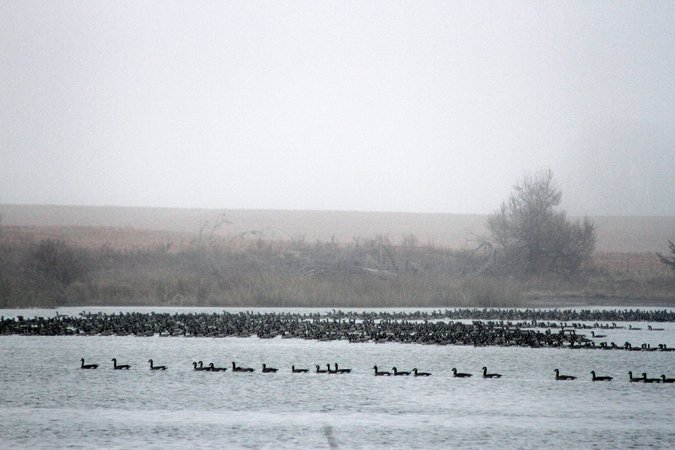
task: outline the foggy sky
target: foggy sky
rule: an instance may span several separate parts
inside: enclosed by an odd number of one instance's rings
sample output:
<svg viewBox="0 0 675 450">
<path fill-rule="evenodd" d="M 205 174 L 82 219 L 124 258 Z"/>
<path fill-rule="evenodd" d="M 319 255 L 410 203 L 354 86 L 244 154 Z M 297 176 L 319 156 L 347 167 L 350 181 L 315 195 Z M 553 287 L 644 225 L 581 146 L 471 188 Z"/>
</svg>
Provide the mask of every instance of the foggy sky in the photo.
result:
<svg viewBox="0 0 675 450">
<path fill-rule="evenodd" d="M 2 1 L 0 10 L 0 203 L 476 213 L 492 213 L 507 196 L 514 182 L 527 173 L 550 168 L 563 192 L 563 206 L 572 214 L 675 215 L 675 1 L 629 2 L 325 1 Z"/>
</svg>

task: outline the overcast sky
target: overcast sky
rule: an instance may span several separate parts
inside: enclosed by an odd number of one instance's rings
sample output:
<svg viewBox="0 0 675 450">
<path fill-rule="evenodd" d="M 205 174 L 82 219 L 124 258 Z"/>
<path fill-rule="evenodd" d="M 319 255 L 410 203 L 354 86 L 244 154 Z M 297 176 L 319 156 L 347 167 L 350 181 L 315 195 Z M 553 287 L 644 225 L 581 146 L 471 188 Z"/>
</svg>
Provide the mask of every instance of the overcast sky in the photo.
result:
<svg viewBox="0 0 675 450">
<path fill-rule="evenodd" d="M 675 215 L 675 1 L 567 1 L 563 2 L 397 1 L 56 1 L 0 0 L 0 203 L 389 211 L 461 213 L 490 213 L 507 197 L 514 182 L 529 172 L 550 168 L 563 192 L 563 206 L 572 214 Z"/>
</svg>

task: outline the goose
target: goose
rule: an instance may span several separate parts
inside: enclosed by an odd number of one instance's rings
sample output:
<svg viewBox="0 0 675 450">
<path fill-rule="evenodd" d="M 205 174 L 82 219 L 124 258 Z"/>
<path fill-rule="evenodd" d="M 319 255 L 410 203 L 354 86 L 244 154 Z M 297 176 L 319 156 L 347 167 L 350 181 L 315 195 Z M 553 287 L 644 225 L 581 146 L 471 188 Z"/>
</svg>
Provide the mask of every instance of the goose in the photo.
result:
<svg viewBox="0 0 675 450">
<path fill-rule="evenodd" d="M 675 382 L 675 378 L 666 378 L 666 377 L 663 373 L 661 376 L 661 382 L 664 383 L 673 383 Z"/>
<path fill-rule="evenodd" d="M 660 383 L 662 379 L 658 378 L 647 378 L 647 374 L 643 372 L 642 377 L 643 377 L 642 380 L 644 383 Z"/>
<path fill-rule="evenodd" d="M 592 381 L 610 381 L 614 378 L 610 376 L 596 376 L 596 375 L 595 371 L 591 371 L 592 377 Z"/>
<path fill-rule="evenodd" d="M 117 362 L 116 358 L 112 358 L 111 361 L 114 363 L 113 368 L 115 370 L 128 370 L 130 367 L 130 365 L 118 365 Z"/>
<path fill-rule="evenodd" d="M 502 376 L 501 374 L 497 373 L 487 373 L 487 368 L 485 367 L 482 368 L 483 374 L 483 378 L 501 378 Z"/>
<path fill-rule="evenodd" d="M 330 364 L 326 364 L 327 366 L 327 373 L 332 374 L 336 374 L 338 373 L 337 369 L 333 370 L 333 368 L 332 370 Z"/>
<path fill-rule="evenodd" d="M 336 370 L 338 374 L 351 373 L 352 369 L 339 369 L 338 364 L 339 363 L 335 363 L 335 370 Z"/>
<path fill-rule="evenodd" d="M 292 367 L 292 373 L 307 373 L 310 371 L 307 369 L 296 369 L 293 364 Z"/>
<path fill-rule="evenodd" d="M 392 369 L 394 377 L 395 376 L 409 376 L 411 372 L 407 371 L 398 371 L 396 367 L 393 367 Z"/>
<path fill-rule="evenodd" d="M 648 325 L 648 330 L 651 331 L 662 331 L 665 329 L 663 328 L 654 328 L 650 325 Z"/>
<path fill-rule="evenodd" d="M 233 372 L 254 372 L 254 369 L 252 368 L 237 367 L 235 363 L 236 362 L 232 362 Z"/>
<path fill-rule="evenodd" d="M 207 367 L 203 367 L 203 364 L 200 360 L 201 365 L 200 363 L 199 367 L 197 362 L 193 362 L 192 365 L 193 363 L 194 370 L 199 371 L 206 371 L 210 369 Z"/>
<path fill-rule="evenodd" d="M 628 372 L 629 376 L 629 381 L 632 382 L 642 382 L 643 380 L 642 378 L 638 377 L 633 377 L 632 371 L 630 371 Z"/>
<path fill-rule="evenodd" d="M 267 367 L 263 362 L 262 367 L 262 372 L 265 373 L 273 373 L 277 372 L 278 369 L 277 368 Z"/>
<path fill-rule="evenodd" d="M 327 373 L 329 372 L 325 369 L 321 369 L 319 365 L 314 366 L 316 367 L 316 373 Z"/>
<path fill-rule="evenodd" d="M 81 358 L 81 369 L 97 369 L 99 365 L 97 364 L 85 364 L 85 359 L 83 358 Z"/>
<path fill-rule="evenodd" d="M 223 367 L 216 367 L 215 368 L 214 363 L 211 362 L 206 370 L 211 371 L 227 371 L 227 368 Z"/>
<path fill-rule="evenodd" d="M 629 323 L 629 330 L 642 330 L 642 328 L 638 327 L 632 327 L 631 323 L 630 325 Z"/>
<path fill-rule="evenodd" d="M 670 352 L 675 351 L 675 348 L 670 348 L 665 344 L 658 344 L 658 349 L 659 347 L 660 351 L 665 351 Z"/>
<path fill-rule="evenodd" d="M 597 335 L 593 332 L 595 331 L 591 331 L 591 333 L 592 337 L 597 338 L 604 338 L 608 336 L 605 335 Z"/>
<path fill-rule="evenodd" d="M 471 377 L 472 375 L 473 374 L 463 373 L 458 373 L 456 368 L 454 368 L 452 369 L 453 375 L 454 377 L 465 378 Z"/>
<path fill-rule="evenodd" d="M 375 366 L 373 367 L 375 376 L 390 376 L 391 374 L 390 372 L 386 371 L 378 371 L 378 370 L 377 366 Z"/>
<path fill-rule="evenodd" d="M 415 368 L 411 371 L 413 371 L 415 377 L 420 376 L 431 376 L 431 373 L 427 372 L 418 372 L 418 370 L 419 369 Z"/>
<path fill-rule="evenodd" d="M 572 380 L 576 379 L 576 376 L 566 375 L 560 375 L 559 373 L 559 369 L 555 368 L 554 371 L 556 375 L 555 379 L 558 380 Z"/>
<path fill-rule="evenodd" d="M 165 366 L 154 366 L 152 358 L 147 361 L 150 363 L 150 370 L 165 370 L 168 368 Z"/>
</svg>

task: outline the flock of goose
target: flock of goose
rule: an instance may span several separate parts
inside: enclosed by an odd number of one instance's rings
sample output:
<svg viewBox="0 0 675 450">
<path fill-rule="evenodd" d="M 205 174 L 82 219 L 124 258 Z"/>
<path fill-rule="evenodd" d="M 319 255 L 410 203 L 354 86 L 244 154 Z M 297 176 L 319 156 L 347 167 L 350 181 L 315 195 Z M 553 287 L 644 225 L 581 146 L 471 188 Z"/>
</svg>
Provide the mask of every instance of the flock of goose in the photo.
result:
<svg viewBox="0 0 675 450">
<path fill-rule="evenodd" d="M 373 368 L 375 376 L 404 376 L 425 377 L 431 376 L 431 372 L 424 372 L 414 368 L 409 371 L 402 371 L 393 366 L 391 371 L 379 370 L 376 364 Z M 630 382 L 657 383 L 675 383 L 675 378 L 667 378 L 664 373 L 658 378 L 649 378 L 644 371 L 641 377 L 633 377 L 633 373 L 629 370 L 628 374 Z M 334 363 L 334 369 L 329 362 L 324 370 L 321 365 L 315 365 L 314 373 L 321 374 L 348 374 L 352 372 L 352 368 L 340 368 L 338 363 Z M 226 372 L 228 367 L 216 367 L 212 361 L 206 366 L 202 361 L 192 362 L 194 372 Z M 559 368 L 553 370 L 556 381 L 564 381 L 575 380 L 578 376 L 560 374 Z M 256 372 L 254 368 L 239 366 L 233 361 L 231 367 L 231 372 L 248 373 Z M 497 373 L 489 373 L 485 365 L 482 369 L 482 378 L 491 379 L 498 379 L 504 375 Z M 613 377 L 604 375 L 598 376 L 594 370 L 590 372 L 592 381 L 612 381 Z M 470 373 L 459 372 L 455 367 L 450 370 L 455 378 L 469 378 L 474 375 Z M 127 364 L 118 364 L 116 358 L 112 358 L 113 370 L 129 370 L 131 366 Z M 161 365 L 154 365 L 153 359 L 148 360 L 150 370 L 156 371 L 161 370 L 167 370 L 167 366 Z M 85 364 L 85 359 L 81 358 L 80 369 L 97 369 L 100 364 Z M 292 364 L 290 372 L 295 374 L 310 373 L 309 368 L 297 368 Z M 280 369 L 271 367 L 263 363 L 261 373 L 276 373 Z"/>
<path fill-rule="evenodd" d="M 653 348 L 648 344 L 632 345 L 629 341 L 621 345 L 606 340 L 607 335 L 595 331 L 622 329 L 627 332 L 643 328 L 598 322 L 593 325 L 575 322 L 548 322 L 536 319 L 524 323 L 499 320 L 447 321 L 432 313 L 344 313 L 335 311 L 327 314 L 228 312 L 219 313 L 123 313 L 117 314 L 83 313 L 78 317 L 67 316 L 24 318 L 0 318 L 0 335 L 14 334 L 47 336 L 60 335 L 93 336 L 228 337 L 290 338 L 326 341 L 345 340 L 354 343 L 368 342 L 383 343 L 387 342 L 449 345 L 545 347 L 581 349 L 660 351 L 675 351 L 665 343 Z M 656 318 L 668 320 L 670 312 L 661 312 Z M 647 330 L 656 332 L 664 329 L 647 325 Z M 481 310 L 466 310 L 481 317 Z M 391 319 L 402 315 L 407 318 Z M 590 329 L 591 337 L 584 334 Z"/>
</svg>

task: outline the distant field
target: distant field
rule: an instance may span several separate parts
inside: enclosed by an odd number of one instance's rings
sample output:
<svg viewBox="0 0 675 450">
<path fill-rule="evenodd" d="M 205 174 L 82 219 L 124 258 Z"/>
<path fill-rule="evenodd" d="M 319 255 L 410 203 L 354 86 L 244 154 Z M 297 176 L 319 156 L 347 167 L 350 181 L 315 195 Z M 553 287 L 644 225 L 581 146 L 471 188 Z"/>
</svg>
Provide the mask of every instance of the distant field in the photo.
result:
<svg viewBox="0 0 675 450">
<path fill-rule="evenodd" d="M 36 227 L 49 227 L 40 231 L 52 236 L 88 241 L 91 245 L 104 240 L 113 245 L 138 245 L 142 243 L 171 242 L 178 244 L 183 240 L 193 239 L 201 230 L 204 235 L 210 234 L 221 216 L 228 221 L 218 227 L 213 233 L 232 237 L 245 233 L 254 232 L 265 239 L 278 240 L 303 239 L 308 242 L 325 241 L 352 242 L 356 239 L 368 239 L 384 234 L 395 244 L 401 242 L 404 235 L 414 234 L 421 245 L 429 244 L 451 248 L 475 247 L 475 237 L 485 233 L 485 215 L 430 214 L 366 212 L 188 209 L 64 206 L 20 205 L 0 205 L 1 224 L 5 226 Z M 668 252 L 667 241 L 675 239 L 675 217 L 602 216 L 592 218 L 597 227 L 598 242 L 597 249 L 602 252 L 642 253 L 647 252 Z"/>
</svg>

